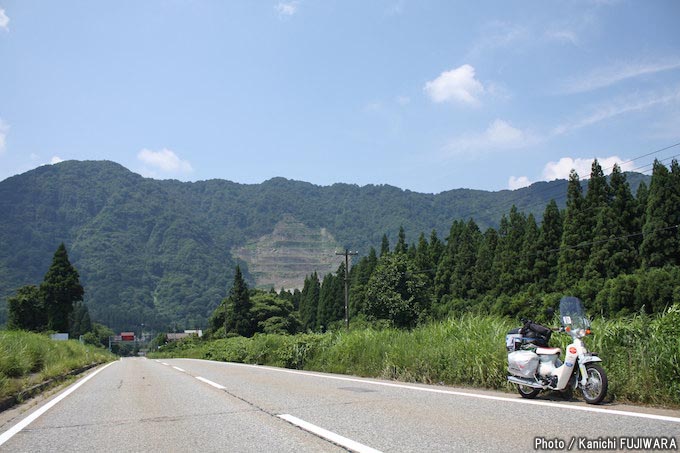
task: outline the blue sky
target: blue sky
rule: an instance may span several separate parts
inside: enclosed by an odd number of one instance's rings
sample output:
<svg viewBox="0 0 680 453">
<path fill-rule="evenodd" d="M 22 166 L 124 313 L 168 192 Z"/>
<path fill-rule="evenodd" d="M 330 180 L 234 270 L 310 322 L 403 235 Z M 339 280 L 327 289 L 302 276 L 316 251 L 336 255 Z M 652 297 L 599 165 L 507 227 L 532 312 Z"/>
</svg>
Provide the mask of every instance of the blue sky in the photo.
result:
<svg viewBox="0 0 680 453">
<path fill-rule="evenodd" d="M 243 183 L 257 183 L 278 176 L 324 185 L 342 182 L 357 184 L 387 184 L 419 192 L 435 193 L 456 188 L 500 190 L 567 176 L 572 167 L 586 177 L 592 158 L 598 157 L 606 168 L 620 161 L 626 170 L 647 170 L 654 156 L 664 160 L 680 153 L 677 147 L 629 163 L 625 161 L 680 142 L 680 2 L 655 0 L 473 1 L 380 0 L 366 1 L 301 0 L 297 1 L 133 0 L 111 2 L 73 1 L 0 0 L 0 180 L 58 160 L 111 160 L 147 177 L 193 181 L 217 178 Z"/>
</svg>

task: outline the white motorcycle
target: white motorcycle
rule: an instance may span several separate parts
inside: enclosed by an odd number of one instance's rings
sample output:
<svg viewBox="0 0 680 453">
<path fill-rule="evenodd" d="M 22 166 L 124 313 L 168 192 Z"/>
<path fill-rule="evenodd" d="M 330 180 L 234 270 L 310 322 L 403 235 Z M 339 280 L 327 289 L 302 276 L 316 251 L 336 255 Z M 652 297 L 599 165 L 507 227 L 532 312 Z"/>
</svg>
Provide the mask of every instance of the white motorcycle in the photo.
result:
<svg viewBox="0 0 680 453">
<path fill-rule="evenodd" d="M 534 398 L 543 390 L 554 390 L 570 396 L 573 390 L 580 389 L 586 402 L 592 404 L 598 404 L 605 398 L 608 386 L 607 375 L 598 362 L 603 362 L 595 353 L 588 352 L 582 339 L 591 333 L 589 321 L 585 314 L 581 300 L 575 297 L 563 297 L 560 302 L 560 315 L 562 326 L 558 331 L 568 333 L 574 341 L 567 346 L 564 361 L 560 361 L 561 349 L 548 347 L 552 330 L 528 320 L 523 320 L 524 326 L 509 332 L 506 337 L 506 347 L 508 351 L 508 370 L 511 375 L 507 378 L 509 382 L 517 384 L 520 395 L 525 398 Z"/>
</svg>

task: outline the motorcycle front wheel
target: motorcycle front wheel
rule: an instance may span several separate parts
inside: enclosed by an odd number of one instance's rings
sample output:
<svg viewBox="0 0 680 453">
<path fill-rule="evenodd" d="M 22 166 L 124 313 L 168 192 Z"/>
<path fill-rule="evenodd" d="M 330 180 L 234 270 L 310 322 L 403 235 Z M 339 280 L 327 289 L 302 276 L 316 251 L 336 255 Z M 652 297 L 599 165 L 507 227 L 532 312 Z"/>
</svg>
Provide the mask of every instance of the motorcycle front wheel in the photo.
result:
<svg viewBox="0 0 680 453">
<path fill-rule="evenodd" d="M 581 387 L 582 394 L 586 402 L 590 404 L 598 404 L 605 398 L 608 387 L 608 380 L 605 372 L 599 364 L 593 363 L 588 363 L 586 366 L 586 383 L 585 387 Z"/>
<path fill-rule="evenodd" d="M 535 398 L 540 392 L 542 390 L 539 388 L 535 388 L 528 386 L 521 385 L 517 385 L 518 391 L 520 395 L 524 398 L 531 399 Z"/>
</svg>

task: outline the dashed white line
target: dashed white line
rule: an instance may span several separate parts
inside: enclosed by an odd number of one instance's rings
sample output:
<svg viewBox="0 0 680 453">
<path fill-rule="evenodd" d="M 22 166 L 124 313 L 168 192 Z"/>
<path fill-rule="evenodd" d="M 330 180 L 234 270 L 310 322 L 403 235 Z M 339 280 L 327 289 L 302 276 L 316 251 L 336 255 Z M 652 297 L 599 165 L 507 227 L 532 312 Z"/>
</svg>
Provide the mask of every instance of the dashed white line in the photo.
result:
<svg viewBox="0 0 680 453">
<path fill-rule="evenodd" d="M 181 372 L 186 372 L 185 370 L 181 368 L 176 366 L 173 366 L 171 367 Z"/>
<path fill-rule="evenodd" d="M 229 366 L 249 367 L 261 370 L 266 370 L 312 377 L 382 386 L 387 387 L 406 389 L 432 393 L 443 394 L 522 404 L 550 407 L 561 409 L 598 413 L 611 415 L 631 417 L 655 420 L 676 423 L 680 423 L 680 417 L 666 416 L 640 412 L 634 412 L 610 409 L 598 407 L 569 405 L 544 401 L 522 399 L 449 390 L 386 382 L 348 377 L 328 375 L 287 369 L 264 366 L 244 364 L 231 362 L 216 362 Z M 199 359 L 185 359 L 188 360 L 201 360 Z"/>
<path fill-rule="evenodd" d="M 72 393 L 100 372 L 115 362 L 111 362 L 78 381 L 56 397 L 5 432 L 0 435 L 0 446 L 22 430 L 27 426 L 54 406 Z"/>
<path fill-rule="evenodd" d="M 372 448 L 360 443 L 337 434 L 288 414 L 280 414 L 278 417 L 304 430 L 326 439 L 351 451 L 359 453 L 380 453 L 380 451 Z"/>
<path fill-rule="evenodd" d="M 196 379 L 198 380 L 214 387 L 221 390 L 225 390 L 227 388 L 210 380 L 197 376 Z"/>
</svg>

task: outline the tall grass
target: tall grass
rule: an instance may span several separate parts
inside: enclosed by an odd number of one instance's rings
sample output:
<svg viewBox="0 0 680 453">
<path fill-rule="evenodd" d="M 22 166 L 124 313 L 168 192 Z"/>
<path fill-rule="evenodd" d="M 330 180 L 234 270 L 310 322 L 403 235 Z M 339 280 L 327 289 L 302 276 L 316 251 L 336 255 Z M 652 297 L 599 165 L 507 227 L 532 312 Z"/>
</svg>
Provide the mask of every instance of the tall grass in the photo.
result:
<svg viewBox="0 0 680 453">
<path fill-rule="evenodd" d="M 54 341 L 44 335 L 29 332 L 17 331 L 0 331 L 0 399 L 17 393 L 30 386 L 67 373 L 72 370 L 94 363 L 100 363 L 116 358 L 107 351 L 90 346 L 86 346 L 74 341 Z"/>
<path fill-rule="evenodd" d="M 519 324 L 505 318 L 466 314 L 458 317 L 420 327 L 411 331 L 365 328 L 356 330 L 292 336 L 272 335 L 257 335 L 249 339 L 239 337 L 205 342 L 197 340 L 169 345 L 158 355 L 166 357 L 189 357 L 277 366 L 425 383 L 436 383 L 510 390 L 514 388 L 506 382 L 507 355 L 505 349 L 505 334 Z M 609 377 L 611 398 L 639 403 L 672 406 L 680 406 L 680 308 L 676 306 L 659 317 L 638 316 L 616 320 L 594 320 L 593 325 L 594 334 L 585 340 L 589 349 L 600 354 Z M 569 336 L 554 334 L 553 345 L 564 347 L 570 340 Z"/>
</svg>

